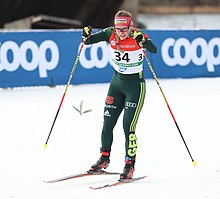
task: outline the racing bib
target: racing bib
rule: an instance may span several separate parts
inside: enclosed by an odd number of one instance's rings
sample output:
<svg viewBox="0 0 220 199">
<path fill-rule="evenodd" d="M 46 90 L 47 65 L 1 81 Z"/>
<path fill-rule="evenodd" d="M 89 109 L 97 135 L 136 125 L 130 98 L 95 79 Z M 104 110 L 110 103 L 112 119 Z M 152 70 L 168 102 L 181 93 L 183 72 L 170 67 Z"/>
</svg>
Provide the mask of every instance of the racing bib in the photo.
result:
<svg viewBox="0 0 220 199">
<path fill-rule="evenodd" d="M 143 53 L 141 49 L 131 51 L 127 51 L 121 52 L 117 50 L 111 48 L 112 60 L 113 68 L 118 72 L 124 74 L 132 74 L 141 72 L 143 69 Z"/>
</svg>

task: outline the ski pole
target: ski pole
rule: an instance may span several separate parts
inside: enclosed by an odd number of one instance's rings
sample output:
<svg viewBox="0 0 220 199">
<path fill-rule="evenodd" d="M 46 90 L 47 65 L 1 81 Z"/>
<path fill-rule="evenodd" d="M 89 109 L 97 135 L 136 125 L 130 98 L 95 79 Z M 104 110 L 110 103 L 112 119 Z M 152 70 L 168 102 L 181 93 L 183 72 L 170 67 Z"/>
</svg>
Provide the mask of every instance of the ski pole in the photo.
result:
<svg viewBox="0 0 220 199">
<path fill-rule="evenodd" d="M 161 86 L 160 85 L 159 81 L 150 62 L 144 49 L 143 50 L 144 56 L 146 60 L 151 72 L 152 72 L 154 78 L 159 88 L 164 99 L 170 113 L 177 128 L 179 133 L 186 148 L 191 159 L 195 168 L 196 164 L 197 166 L 197 162 L 195 161 L 194 160 L 185 141 L 180 129 L 174 116 L 167 100 Z"/>
<path fill-rule="evenodd" d="M 55 123 L 57 118 L 62 105 L 64 99 L 69 86 L 71 82 L 72 77 L 75 71 L 77 64 L 79 60 L 80 55 L 84 46 L 84 44 L 86 40 L 84 39 L 81 44 L 79 51 L 74 64 L 71 71 L 67 84 L 65 88 L 65 90 L 61 99 L 61 102 L 60 103 L 57 111 L 53 122 L 48 136 L 46 141 L 44 145 L 45 150 L 47 148 L 47 144 L 49 140 L 51 134 Z"/>
</svg>

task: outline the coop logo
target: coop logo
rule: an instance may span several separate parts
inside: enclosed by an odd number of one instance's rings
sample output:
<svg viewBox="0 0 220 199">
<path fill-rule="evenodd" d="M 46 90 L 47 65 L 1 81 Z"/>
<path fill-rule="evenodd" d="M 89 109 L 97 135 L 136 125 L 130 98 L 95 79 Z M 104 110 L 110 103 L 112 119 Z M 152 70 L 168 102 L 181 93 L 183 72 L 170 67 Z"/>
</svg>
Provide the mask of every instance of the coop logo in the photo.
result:
<svg viewBox="0 0 220 199">
<path fill-rule="evenodd" d="M 44 78 L 48 76 L 47 71 L 55 69 L 59 61 L 59 51 L 58 47 L 55 42 L 51 40 L 47 40 L 43 42 L 38 46 L 35 42 L 31 40 L 28 40 L 23 42 L 20 46 L 16 43 L 13 41 L 7 41 L 0 44 L 0 71 L 1 71 L 5 70 L 9 72 L 13 72 L 17 70 L 20 66 L 25 70 L 28 71 L 32 71 L 38 68 L 39 72 L 39 77 Z"/>
<path fill-rule="evenodd" d="M 105 68 L 108 64 L 108 63 L 112 64 L 111 58 L 110 54 L 111 54 L 109 46 L 106 42 L 102 42 L 100 43 L 99 43 L 91 45 L 85 45 L 81 53 L 79 61 L 82 66 L 83 67 L 87 69 L 91 69 L 95 67 L 100 69 Z"/>
<path fill-rule="evenodd" d="M 190 62 L 194 63 L 196 65 L 201 66 L 206 64 L 208 72 L 214 72 L 215 70 L 215 66 L 219 65 L 220 63 L 220 38 L 216 37 L 213 38 L 207 42 L 204 38 L 202 38 L 198 37 L 190 42 L 188 39 L 184 38 L 180 38 L 176 40 L 173 38 L 167 38 L 163 43 L 161 49 L 162 57 L 165 63 L 169 66 L 174 66 L 178 65 L 182 66 L 186 66 L 190 64 Z"/>
</svg>

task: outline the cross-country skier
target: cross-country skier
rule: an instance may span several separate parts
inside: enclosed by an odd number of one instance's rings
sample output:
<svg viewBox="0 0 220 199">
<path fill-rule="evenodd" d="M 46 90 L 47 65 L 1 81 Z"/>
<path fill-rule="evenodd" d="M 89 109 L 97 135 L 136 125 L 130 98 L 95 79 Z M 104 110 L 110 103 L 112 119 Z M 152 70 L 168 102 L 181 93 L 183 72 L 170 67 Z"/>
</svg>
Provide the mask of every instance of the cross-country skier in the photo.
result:
<svg viewBox="0 0 220 199">
<path fill-rule="evenodd" d="M 107 168 L 110 162 L 110 154 L 113 141 L 113 130 L 122 111 L 124 110 L 123 121 L 123 126 L 125 137 L 125 165 L 123 171 L 120 175 L 120 180 L 132 178 L 134 172 L 136 155 L 138 143 L 135 132 L 138 119 L 144 103 L 145 95 L 145 80 L 143 74 L 143 62 L 144 56 L 142 48 L 146 49 L 152 53 L 156 53 L 157 49 L 147 34 L 145 34 L 142 30 L 133 27 L 132 15 L 129 12 L 122 10 L 116 13 L 114 20 L 114 26 L 106 28 L 99 32 L 92 34 L 92 26 L 84 27 L 82 34 L 82 38 L 85 39 L 85 45 L 93 44 L 98 42 L 105 41 L 110 44 L 111 53 L 114 72 L 109 88 L 105 103 L 104 112 L 104 120 L 101 137 L 101 156 L 97 162 L 90 167 L 89 173 L 98 172 L 100 169 Z"/>
</svg>

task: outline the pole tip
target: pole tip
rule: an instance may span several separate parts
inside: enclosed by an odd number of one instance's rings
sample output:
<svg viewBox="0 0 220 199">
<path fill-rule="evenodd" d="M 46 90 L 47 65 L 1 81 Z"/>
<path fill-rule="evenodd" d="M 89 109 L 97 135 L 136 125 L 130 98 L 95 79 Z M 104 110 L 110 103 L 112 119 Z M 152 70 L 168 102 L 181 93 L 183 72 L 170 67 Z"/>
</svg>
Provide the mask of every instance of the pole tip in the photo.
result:
<svg viewBox="0 0 220 199">
<path fill-rule="evenodd" d="M 45 143 L 44 145 L 44 149 L 46 149 L 47 148 L 47 144 Z"/>
<path fill-rule="evenodd" d="M 197 164 L 197 162 L 193 160 L 193 162 L 194 168 Z"/>
</svg>

